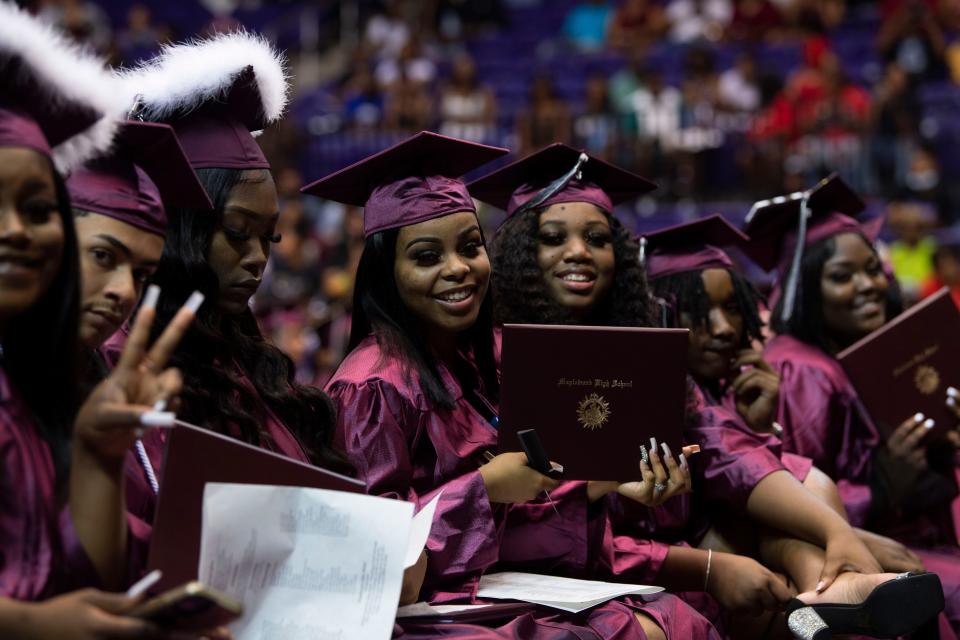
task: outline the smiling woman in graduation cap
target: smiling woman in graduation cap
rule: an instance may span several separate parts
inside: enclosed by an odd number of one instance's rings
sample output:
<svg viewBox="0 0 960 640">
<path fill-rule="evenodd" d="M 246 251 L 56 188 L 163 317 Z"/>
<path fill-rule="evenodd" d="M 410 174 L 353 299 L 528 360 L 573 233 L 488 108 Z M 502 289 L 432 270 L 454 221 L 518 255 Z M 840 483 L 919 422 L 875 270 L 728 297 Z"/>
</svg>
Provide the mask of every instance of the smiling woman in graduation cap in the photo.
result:
<svg viewBox="0 0 960 640">
<path fill-rule="evenodd" d="M 508 215 L 492 246 L 497 317 L 504 322 L 582 322 L 593 324 L 624 322 L 611 311 L 631 304 L 640 309 L 651 304 L 641 282 L 627 282 L 617 265 L 627 265 L 632 278 L 643 280 L 636 243 L 615 242 L 617 234 L 624 234 L 612 213 L 613 205 L 650 190 L 648 181 L 564 145 L 552 145 L 470 184 L 472 194 L 505 209 Z M 825 550 L 825 562 L 814 583 L 822 588 L 829 585 L 845 566 L 872 573 L 879 572 L 880 566 L 846 522 L 837 513 L 802 486 L 782 464 L 775 443 L 755 433 L 722 408 L 705 406 L 698 390 L 692 386 L 685 439 L 703 447 L 692 469 L 700 480 L 698 487 L 710 500 L 751 516 L 752 520 L 815 543 Z M 785 590 L 764 570 L 750 572 L 730 562 L 725 579 L 718 576 L 712 591 L 731 606 L 750 606 L 773 609 L 787 598 Z M 709 576 L 710 556 L 696 550 L 673 547 L 654 556 L 664 576 L 675 576 L 689 586 L 692 575 Z M 652 326 L 650 310 L 635 316 L 632 326 Z M 757 580 L 740 583 L 734 581 L 752 575 Z"/>
<path fill-rule="evenodd" d="M 782 425 L 784 449 L 809 457 L 836 481 L 852 524 L 897 538 L 919 556 L 927 570 L 939 574 L 947 589 L 946 613 L 956 631 L 960 633 L 960 553 L 956 541 L 957 523 L 951 505 L 958 493 L 952 467 L 939 474 L 929 468 L 921 438 L 925 428 L 923 416 L 909 416 L 885 444 L 834 354 L 888 322 L 898 307 L 891 294 L 893 284 L 873 246 L 883 220 L 857 221 L 866 204 L 838 177 L 832 176 L 808 191 L 755 204 L 745 229 L 751 237 L 751 253 L 764 268 L 775 269 L 777 290 L 770 323 L 778 335 L 767 343 L 763 356 L 781 376 L 777 421 Z"/>
<path fill-rule="evenodd" d="M 73 475 L 78 457 L 100 453 L 103 441 L 96 437 L 102 429 L 110 430 L 116 440 L 131 437 L 144 403 L 152 404 L 163 394 L 173 398 L 178 389 L 162 371 L 163 358 L 157 358 L 158 373 L 142 374 L 128 368 L 140 363 L 138 350 L 126 351 L 125 379 L 113 375 L 78 409 L 74 375 L 79 291 L 76 241 L 66 188 L 53 162 L 64 171 L 109 146 L 116 126 L 110 107 L 115 87 L 99 61 L 9 3 L 0 2 L 0 339 L 3 353 L 0 374 L 0 483 L 3 507 L 0 511 L 0 636 L 7 638 L 47 638 L 109 636 L 154 637 L 154 625 L 120 615 L 135 603 L 132 599 L 91 590 L 76 592 L 31 604 L 13 602 L 42 600 L 79 586 L 96 586 L 109 581 L 87 545 L 95 540 L 84 533 L 116 526 L 108 517 L 91 520 L 63 508 L 68 486 L 70 498 L 100 495 L 99 478 Z M 75 428 L 72 468 L 67 468 L 71 427 Z M 126 383 L 145 385 L 137 391 Z"/>
<path fill-rule="evenodd" d="M 326 387 L 338 408 L 337 439 L 349 454 L 369 492 L 423 504 L 442 491 L 435 521 L 427 547 L 427 571 L 421 598 L 433 601 L 472 599 L 481 574 L 499 561 L 518 569 L 591 576 L 601 554 L 606 522 L 602 505 L 591 508 L 585 483 L 557 483 L 527 466 L 524 454 L 507 453 L 487 459 L 496 449 L 497 402 L 499 388 L 489 292 L 490 266 L 472 198 L 459 176 L 503 155 L 507 151 L 424 132 L 305 187 L 304 192 L 364 207 L 364 227 L 367 238 L 356 281 L 351 351 Z M 580 616 L 527 614 L 494 630 L 466 625 L 441 625 L 443 634 L 455 637 L 599 638 L 716 638 L 716 633 L 704 619 L 673 596 L 664 595 L 652 604 L 629 598 L 604 604 Z M 404 624 L 408 637 L 435 637 L 441 629 Z M 546 490 L 552 490 L 553 506 L 529 502 Z M 504 548 L 503 539 L 522 531 L 524 544 Z"/>
</svg>

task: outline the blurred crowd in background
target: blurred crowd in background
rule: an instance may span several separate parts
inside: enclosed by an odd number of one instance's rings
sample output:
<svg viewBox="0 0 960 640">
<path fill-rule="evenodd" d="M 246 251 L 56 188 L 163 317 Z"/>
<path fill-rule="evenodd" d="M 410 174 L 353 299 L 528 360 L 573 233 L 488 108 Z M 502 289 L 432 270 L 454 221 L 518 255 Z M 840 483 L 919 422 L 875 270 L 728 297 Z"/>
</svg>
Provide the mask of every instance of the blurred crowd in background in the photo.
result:
<svg viewBox="0 0 960 640">
<path fill-rule="evenodd" d="M 352 275 L 363 246 L 361 210 L 299 195 L 304 184 L 423 129 L 508 147 L 521 156 L 557 140 L 575 145 L 654 179 L 661 187 L 620 213 L 638 232 L 719 211 L 738 223 L 755 200 L 802 189 L 835 170 L 867 197 L 873 212 L 888 215 L 887 251 L 908 300 L 917 300 L 946 284 L 960 300 L 960 200 L 960 0 L 397 0 L 134 2 L 127 0 L 40 0 L 27 5 L 123 66 L 155 54 L 162 42 L 242 27 L 265 34 L 287 50 L 296 87 L 287 119 L 260 139 L 272 164 L 281 199 L 280 242 L 255 306 L 267 332 L 298 364 L 302 381 L 322 384 L 342 357 L 349 334 Z M 496 212 L 482 212 L 491 234 L 499 219 Z"/>
</svg>

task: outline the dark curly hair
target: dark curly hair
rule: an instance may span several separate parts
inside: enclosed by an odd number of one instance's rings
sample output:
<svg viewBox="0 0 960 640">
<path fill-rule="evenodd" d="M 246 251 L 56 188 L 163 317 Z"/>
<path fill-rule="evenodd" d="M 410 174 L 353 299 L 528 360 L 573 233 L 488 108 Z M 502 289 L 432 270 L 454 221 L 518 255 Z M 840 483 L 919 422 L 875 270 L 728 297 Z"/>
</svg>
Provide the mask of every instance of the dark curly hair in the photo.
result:
<svg viewBox="0 0 960 640">
<path fill-rule="evenodd" d="M 781 295 L 771 314 L 771 327 L 777 334 L 788 334 L 802 341 L 815 346 L 830 354 L 833 350 L 828 337 L 829 333 L 824 319 L 821 283 L 824 265 L 836 252 L 836 236 L 831 236 L 820 241 L 805 249 L 801 263 L 800 278 L 793 314 L 788 321 L 783 321 L 783 296 Z M 903 305 L 898 284 L 888 275 L 890 282 L 886 298 L 886 318 L 888 322 L 902 311 Z M 876 253 L 873 243 L 862 234 L 857 233 L 870 249 Z"/>
<path fill-rule="evenodd" d="M 570 311 L 564 308 L 551 297 L 537 261 L 537 248 L 539 232 L 539 217 L 545 207 L 522 212 L 508 218 L 499 229 L 490 246 L 495 316 L 496 323 L 549 324 L 584 324 L 582 320 L 575 321 Z M 585 323 L 600 326 L 648 327 L 657 325 L 644 272 L 638 263 L 639 246 L 629 232 L 616 217 L 604 212 L 611 226 L 615 261 L 615 276 L 611 291 Z"/>
<path fill-rule="evenodd" d="M 262 426 L 267 418 L 264 410 L 230 364 L 236 361 L 265 403 L 297 437 L 314 463 L 331 470 L 348 473 L 353 471 L 342 454 L 331 447 L 336 422 L 332 402 L 320 390 L 296 383 L 294 364 L 287 355 L 264 339 L 250 309 L 237 316 L 224 315 L 218 310 L 219 282 L 207 259 L 213 235 L 219 227 L 225 205 L 233 188 L 245 179 L 242 169 L 197 169 L 197 174 L 215 206 L 214 212 L 168 207 L 168 228 L 163 256 L 152 281 L 162 288 L 152 337 L 158 336 L 193 290 L 200 290 L 207 299 L 170 363 L 181 370 L 184 380 L 182 417 L 187 420 L 214 431 L 230 435 L 229 426 L 236 425 L 243 441 L 260 446 L 269 440 Z"/>
<path fill-rule="evenodd" d="M 352 325 L 348 352 L 353 350 L 368 335 L 373 334 L 384 352 L 410 363 L 429 402 L 438 408 L 451 409 L 454 405 L 454 400 L 442 382 L 437 363 L 418 320 L 406 307 L 399 295 L 395 279 L 396 246 L 399 229 L 390 229 L 374 234 L 368 238 L 359 262 L 354 290 Z M 462 350 L 471 355 L 478 371 L 485 396 L 495 402 L 499 395 L 499 381 L 494 352 L 491 294 L 489 290 L 482 303 L 476 323 L 458 337 Z M 462 380 L 473 374 L 465 368 L 454 373 Z"/>
<path fill-rule="evenodd" d="M 672 324 L 678 327 L 681 314 L 687 314 L 693 323 L 693 328 L 707 328 L 710 309 L 710 301 L 702 279 L 702 269 L 669 275 L 652 280 L 650 285 L 654 295 L 668 302 L 674 313 Z M 753 341 L 763 341 L 762 330 L 764 326 L 759 314 L 759 306 L 763 301 L 762 297 L 748 280 L 736 269 L 726 268 L 732 282 L 734 298 L 744 320 L 744 333 L 741 346 L 746 348 Z"/>
</svg>

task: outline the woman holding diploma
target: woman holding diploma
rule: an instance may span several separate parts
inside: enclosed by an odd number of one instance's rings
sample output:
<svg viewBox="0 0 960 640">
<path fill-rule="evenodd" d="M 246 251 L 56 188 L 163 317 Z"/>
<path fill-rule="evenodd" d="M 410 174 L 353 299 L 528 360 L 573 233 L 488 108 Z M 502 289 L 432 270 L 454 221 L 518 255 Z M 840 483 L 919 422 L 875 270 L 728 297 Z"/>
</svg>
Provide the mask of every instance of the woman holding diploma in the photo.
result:
<svg viewBox="0 0 960 640">
<path fill-rule="evenodd" d="M 114 89 L 101 61 L 91 57 L 11 4 L 0 2 L 0 339 L 3 355 L 0 367 L 0 494 L 0 636 L 7 638 L 162 638 L 153 624 L 122 616 L 137 600 L 90 589 L 63 594 L 73 588 L 110 585 L 112 568 L 98 555 L 101 534 L 112 528 L 126 532 L 122 500 L 112 505 L 120 521 L 86 507 L 105 498 L 96 468 L 85 461 L 133 438 L 134 429 L 172 419 L 171 414 L 150 414 L 150 406 L 160 398 L 174 398 L 180 387 L 176 371 L 163 371 L 164 349 L 177 339 L 175 327 L 150 351 L 159 366 L 155 373 L 137 370 L 145 351 L 143 343 L 124 354 L 125 366 L 95 390 L 78 411 L 74 367 L 77 350 L 79 288 L 76 240 L 66 188 L 53 160 L 66 170 L 110 144 L 114 127 L 105 98 Z M 149 312 L 137 324 L 149 328 Z M 69 510 L 64 499 L 69 490 Z"/>
<path fill-rule="evenodd" d="M 749 252 L 748 238 L 717 215 L 697 221 L 644 234 L 645 264 L 655 295 L 670 301 L 674 324 L 689 329 L 688 367 L 709 404 L 721 404 L 759 432 L 778 433 L 783 429 L 776 422 L 780 390 L 780 377 L 751 345 L 764 340 L 758 306 L 762 300 L 722 247 L 732 245 Z M 890 538 L 857 528 L 857 533 L 886 571 L 923 571 L 924 567 L 919 558 L 902 544 Z M 791 575 L 815 561 L 816 551 L 805 545 L 763 535 L 757 542 L 765 561 Z M 803 484 L 846 518 L 847 513 L 837 485 L 823 471 L 811 466 L 811 460 L 785 452 L 781 459 L 797 474 L 797 469 L 807 469 Z M 794 568 L 784 567 L 778 554 L 770 553 L 783 544 L 790 544 L 795 550 L 786 557 Z"/>
<path fill-rule="evenodd" d="M 687 356 L 688 368 L 709 405 L 721 405 L 742 418 L 754 431 L 777 435 L 783 429 L 776 421 L 780 388 L 780 377 L 752 346 L 763 342 L 763 323 L 758 309 L 763 300 L 722 247 L 732 245 L 748 252 L 749 239 L 718 215 L 655 231 L 643 236 L 645 265 L 654 295 L 670 304 L 674 325 L 690 330 Z M 811 459 L 784 452 L 780 458 L 805 486 L 846 517 L 846 511 L 837 486 L 824 472 L 813 466 Z M 861 537 L 884 568 L 889 571 L 921 571 L 922 563 L 902 545 L 890 539 L 858 529 Z"/>
<path fill-rule="evenodd" d="M 306 193 L 363 206 L 367 243 L 358 269 L 350 352 L 326 388 L 338 409 L 337 440 L 347 452 L 370 492 L 424 504 L 442 491 L 427 551 L 427 575 L 421 598 L 434 602 L 473 599 L 481 573 L 502 561 L 517 569 L 592 577 L 610 548 L 606 512 L 593 483 L 558 483 L 528 467 L 523 453 L 508 453 L 489 458 L 483 454 L 496 450 L 498 375 L 488 287 L 490 267 L 472 199 L 458 176 L 489 162 L 507 151 L 423 132 L 395 146 L 305 187 Z M 665 594 L 650 602 L 628 597 L 604 604 L 580 615 L 529 613 L 495 630 L 444 624 L 442 632 L 454 636 L 548 638 L 717 638 L 715 630 L 701 616 L 674 597 Z M 527 534 L 525 547 L 511 546 L 507 555 L 501 541 L 517 526 Z M 549 489 L 553 506 L 525 503 L 541 495 Z M 408 628 L 409 635 L 429 637 L 442 631 Z"/>
<path fill-rule="evenodd" d="M 863 209 L 863 202 L 837 177 L 818 184 L 808 197 L 811 211 L 800 253 L 796 254 L 801 202 L 797 197 L 780 206 L 760 202 L 750 227 L 754 253 L 768 258 L 764 266 L 777 267 L 779 290 L 770 325 L 779 334 L 767 343 L 763 356 L 781 376 L 776 418 L 783 429 L 783 448 L 809 457 L 836 481 L 851 524 L 885 534 L 907 545 L 920 559 L 927 570 L 938 574 L 946 586 L 946 612 L 956 632 L 960 633 L 960 556 L 954 503 L 958 493 L 952 456 L 947 460 L 930 460 L 923 436 L 931 424 L 920 414 L 908 417 L 884 443 L 834 354 L 885 324 L 896 312 L 891 283 L 873 246 L 881 219 L 863 225 L 851 217 Z M 956 403 L 948 394 L 944 399 L 948 407 L 956 408 Z M 941 450 L 952 446 L 945 441 Z"/>
<path fill-rule="evenodd" d="M 553 145 L 471 184 L 471 194 L 506 210 L 508 217 L 493 242 L 493 282 L 499 322 L 646 326 L 654 326 L 643 273 L 636 265 L 638 246 L 621 239 L 628 235 L 612 213 L 614 204 L 631 199 L 651 187 L 643 179 L 564 145 Z M 842 517 L 804 487 L 782 464 L 776 442 L 759 436 L 723 408 L 706 406 L 698 389 L 692 388 L 686 441 L 703 447 L 693 471 L 702 479 L 700 489 L 708 499 L 751 516 L 753 520 L 811 544 L 819 555 L 817 563 L 807 563 L 793 577 L 806 599 L 860 602 L 880 583 L 896 576 L 881 573 L 879 564 Z M 678 590 L 707 589 L 729 609 L 775 610 L 791 596 L 785 584 L 756 562 L 746 558 L 674 546 L 661 550 L 650 559 L 661 581 Z M 717 556 L 720 575 L 710 571 Z M 630 317 L 624 309 L 640 309 Z"/>
</svg>

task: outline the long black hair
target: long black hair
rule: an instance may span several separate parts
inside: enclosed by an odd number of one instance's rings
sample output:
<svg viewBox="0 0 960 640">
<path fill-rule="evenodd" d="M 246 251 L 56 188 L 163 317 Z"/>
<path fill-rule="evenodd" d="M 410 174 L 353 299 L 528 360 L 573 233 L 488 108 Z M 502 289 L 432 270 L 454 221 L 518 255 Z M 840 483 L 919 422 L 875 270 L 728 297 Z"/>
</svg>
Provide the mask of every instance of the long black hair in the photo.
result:
<svg viewBox="0 0 960 640">
<path fill-rule="evenodd" d="M 3 338 L 2 366 L 23 400 L 43 438 L 50 446 L 59 484 L 65 481 L 69 458 L 69 443 L 77 407 L 78 393 L 76 374 L 78 346 L 80 285 L 77 239 L 68 192 L 63 179 L 50 162 L 57 199 L 57 213 L 61 220 L 64 238 L 60 269 L 49 288 L 33 307 L 13 320 Z"/>
<path fill-rule="evenodd" d="M 350 473 L 351 469 L 345 458 L 331 446 L 335 422 L 334 406 L 321 390 L 296 383 L 294 364 L 286 354 L 265 340 L 250 309 L 237 316 L 221 314 L 218 303 L 219 282 L 207 259 L 212 237 L 219 226 L 230 192 L 245 179 L 242 169 L 197 169 L 199 178 L 214 204 L 214 212 L 168 207 L 168 227 L 163 256 L 152 281 L 162 288 L 153 333 L 155 339 L 193 290 L 200 290 L 207 297 L 197 317 L 172 359 L 171 364 L 179 368 L 184 379 L 182 416 L 186 419 L 217 432 L 228 434 L 229 424 L 237 425 L 242 440 L 255 445 L 262 445 L 268 436 L 262 426 L 266 419 L 262 406 L 253 398 L 231 364 L 237 363 L 266 404 L 296 436 L 314 463 L 332 470 Z"/>
<path fill-rule="evenodd" d="M 672 274 L 652 280 L 651 287 L 654 295 L 671 303 L 674 313 L 673 325 L 679 326 L 680 316 L 685 314 L 691 319 L 694 329 L 709 328 L 710 300 L 705 288 L 702 277 L 702 269 Z M 753 340 L 762 341 L 763 322 L 759 314 L 759 306 L 764 300 L 748 280 L 737 269 L 725 268 L 731 279 L 735 301 L 744 320 L 744 331 L 741 347 L 748 347 Z"/>
<path fill-rule="evenodd" d="M 802 341 L 815 346 L 827 353 L 832 353 L 834 348 L 831 344 L 824 316 L 821 283 L 824 265 L 836 252 L 836 236 L 830 236 L 805 249 L 801 263 L 799 286 L 792 316 L 787 322 L 783 320 L 783 296 L 781 295 L 771 314 L 771 326 L 776 333 L 790 335 Z M 886 320 L 889 321 L 902 311 L 902 301 L 896 281 L 887 276 L 890 282 L 886 298 Z M 873 243 L 862 234 L 857 233 L 872 251 L 876 254 Z"/>
<path fill-rule="evenodd" d="M 580 324 L 583 320 L 575 320 L 573 314 L 553 299 L 549 292 L 537 259 L 539 228 L 539 216 L 546 208 L 538 208 L 515 214 L 503 223 L 491 244 L 491 260 L 493 268 L 492 285 L 494 296 L 495 319 L 499 323 L 552 324 Z M 638 263 L 639 246 L 628 231 L 616 217 L 605 213 L 611 228 L 615 261 L 615 276 L 611 290 L 585 323 L 600 326 L 647 327 L 655 326 L 653 309 L 644 272 Z"/>
<path fill-rule="evenodd" d="M 437 359 L 418 320 L 405 305 L 399 295 L 394 274 L 398 229 L 389 229 L 372 235 L 367 240 L 359 262 L 354 290 L 352 325 L 348 351 L 352 351 L 368 335 L 373 334 L 384 352 L 411 364 L 425 395 L 430 403 L 438 408 L 452 409 L 454 401 L 442 380 Z M 460 348 L 471 357 L 478 371 L 484 394 L 495 402 L 499 395 L 499 383 L 495 361 L 491 296 L 488 289 L 474 325 L 459 336 Z M 464 370 L 454 374 L 466 374 Z"/>
</svg>

